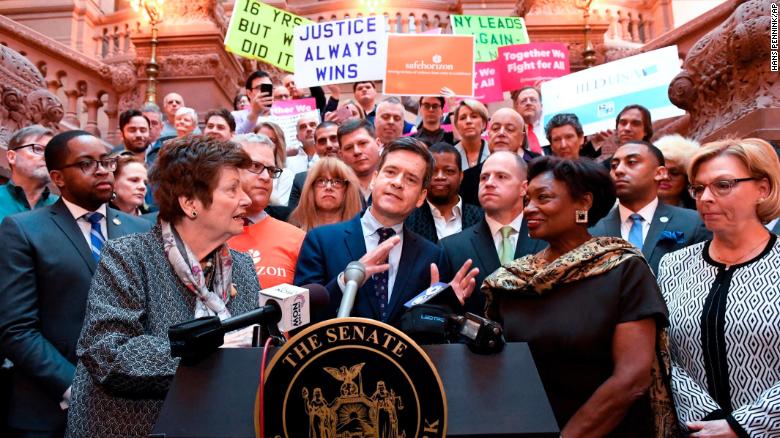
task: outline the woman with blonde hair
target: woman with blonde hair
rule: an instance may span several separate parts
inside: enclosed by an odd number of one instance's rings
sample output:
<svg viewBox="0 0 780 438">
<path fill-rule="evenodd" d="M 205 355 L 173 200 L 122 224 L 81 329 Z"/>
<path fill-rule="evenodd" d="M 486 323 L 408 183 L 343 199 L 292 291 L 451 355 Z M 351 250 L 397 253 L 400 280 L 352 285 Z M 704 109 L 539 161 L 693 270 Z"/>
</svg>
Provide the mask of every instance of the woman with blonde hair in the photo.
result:
<svg viewBox="0 0 780 438">
<path fill-rule="evenodd" d="M 665 256 L 660 263 L 658 281 L 669 310 L 672 394 L 680 424 L 695 436 L 742 437 L 761 437 L 780 436 L 780 335 L 780 244 L 778 236 L 769 232 L 763 225 L 780 215 L 780 162 L 772 147 L 761 139 L 728 139 L 703 145 L 693 156 L 687 173 L 691 182 L 689 191 L 706 226 L 713 234 L 712 240 L 693 245 Z"/>
<path fill-rule="evenodd" d="M 310 170 L 303 187 L 300 201 L 296 209 L 290 215 L 289 222 L 306 231 L 321 225 L 337 223 L 353 218 L 362 208 L 358 178 L 351 169 L 339 159 L 327 157 L 319 160 Z"/>
<path fill-rule="evenodd" d="M 454 125 L 462 140 L 454 145 L 461 155 L 461 166 L 462 170 L 477 166 L 489 156 L 490 152 L 487 146 L 487 142 L 482 138 L 482 134 L 487 126 L 489 117 L 488 109 L 480 102 L 472 99 L 464 99 L 457 107 L 454 112 Z"/>
<path fill-rule="evenodd" d="M 689 183 L 686 171 L 689 165 L 691 157 L 697 152 L 700 147 L 699 143 L 678 134 L 663 136 L 656 141 L 655 145 L 663 153 L 667 173 L 666 177 L 658 184 L 658 198 L 666 204 L 695 210 L 695 202 L 688 193 L 687 188 Z"/>
</svg>

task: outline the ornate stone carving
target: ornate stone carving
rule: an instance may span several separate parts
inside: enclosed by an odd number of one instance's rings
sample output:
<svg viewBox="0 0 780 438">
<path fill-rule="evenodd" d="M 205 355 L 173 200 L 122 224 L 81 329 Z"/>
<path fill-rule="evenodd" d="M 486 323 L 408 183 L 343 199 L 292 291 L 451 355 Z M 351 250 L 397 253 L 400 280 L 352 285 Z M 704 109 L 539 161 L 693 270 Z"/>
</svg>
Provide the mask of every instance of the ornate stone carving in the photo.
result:
<svg viewBox="0 0 780 438">
<path fill-rule="evenodd" d="M 520 17 L 524 17 L 532 8 L 536 0 L 516 0 L 514 9 L 511 15 Z"/>
<path fill-rule="evenodd" d="M 62 119 L 64 115 L 64 110 L 62 104 L 56 96 L 47 90 L 43 89 L 38 89 L 29 94 L 26 99 L 27 107 L 30 113 L 32 123 L 40 124 L 56 131 L 59 130 L 59 123 Z"/>
<path fill-rule="evenodd" d="M 531 15 L 545 15 L 568 14 L 582 14 L 582 10 L 577 8 L 575 5 L 574 0 L 530 0 L 531 5 L 527 9 Z"/>
<path fill-rule="evenodd" d="M 9 137 L 17 130 L 30 124 L 38 123 L 59 132 L 59 123 L 64 115 L 63 106 L 56 96 L 47 90 L 44 79 L 32 63 L 26 58 L 8 47 L 0 45 L 0 77 L 3 81 L 0 85 L 0 146 L 5 146 Z"/>
<path fill-rule="evenodd" d="M 769 3 L 762 0 L 749 0 L 737 7 L 730 17 L 698 41 L 689 52 L 684 62 L 682 72 L 670 83 L 669 96 L 673 103 L 689 112 L 690 122 L 688 135 L 698 139 L 705 137 L 722 126 L 737 120 L 756 109 L 780 106 L 780 82 L 777 74 L 768 70 L 770 14 Z"/>
</svg>

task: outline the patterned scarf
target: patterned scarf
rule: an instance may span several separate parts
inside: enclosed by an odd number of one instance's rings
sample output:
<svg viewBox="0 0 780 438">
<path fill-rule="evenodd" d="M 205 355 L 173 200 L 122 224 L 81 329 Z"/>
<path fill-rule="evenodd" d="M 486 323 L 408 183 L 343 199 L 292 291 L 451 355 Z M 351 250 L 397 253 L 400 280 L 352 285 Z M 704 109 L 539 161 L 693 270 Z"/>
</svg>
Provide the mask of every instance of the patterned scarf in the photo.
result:
<svg viewBox="0 0 780 438">
<path fill-rule="evenodd" d="M 197 296 L 194 318 L 217 315 L 222 320 L 231 316 L 226 306 L 232 294 L 232 259 L 227 245 L 225 243 L 215 251 L 213 286 L 213 292 L 208 289 L 204 273 L 199 262 L 190 249 L 177 233 L 170 223 L 161 220 L 162 238 L 165 253 L 176 274 L 185 286 Z"/>
<path fill-rule="evenodd" d="M 549 263 L 539 255 L 529 255 L 513 261 L 502 267 L 486 278 L 481 288 L 486 296 L 485 314 L 489 318 L 495 319 L 498 315 L 498 304 L 493 296 L 503 294 L 542 295 L 558 284 L 564 284 L 599 275 L 609 271 L 632 257 L 642 257 L 642 253 L 631 244 L 622 239 L 614 237 L 595 237 Z M 656 335 L 656 356 L 652 368 L 652 381 L 649 391 L 655 426 L 655 436 L 659 438 L 665 437 L 680 436 L 670 388 L 670 373 L 671 369 L 667 328 L 658 328 Z"/>
</svg>

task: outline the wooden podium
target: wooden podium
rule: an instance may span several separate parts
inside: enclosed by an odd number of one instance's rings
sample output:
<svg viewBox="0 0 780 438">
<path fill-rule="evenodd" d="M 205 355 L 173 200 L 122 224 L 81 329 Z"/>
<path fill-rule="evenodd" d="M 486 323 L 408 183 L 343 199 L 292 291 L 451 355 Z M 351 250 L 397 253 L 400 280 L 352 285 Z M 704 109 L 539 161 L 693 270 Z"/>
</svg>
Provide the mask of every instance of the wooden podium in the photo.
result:
<svg viewBox="0 0 780 438">
<path fill-rule="evenodd" d="M 436 366 L 443 382 L 448 404 L 447 437 L 559 437 L 559 430 L 527 345 L 523 343 L 508 343 L 500 354 L 486 356 L 474 354 L 464 344 L 432 345 L 422 347 Z M 211 356 L 195 366 L 179 366 L 151 437 L 182 438 L 255 437 L 253 412 L 258 384 L 262 348 L 220 349 Z"/>
</svg>

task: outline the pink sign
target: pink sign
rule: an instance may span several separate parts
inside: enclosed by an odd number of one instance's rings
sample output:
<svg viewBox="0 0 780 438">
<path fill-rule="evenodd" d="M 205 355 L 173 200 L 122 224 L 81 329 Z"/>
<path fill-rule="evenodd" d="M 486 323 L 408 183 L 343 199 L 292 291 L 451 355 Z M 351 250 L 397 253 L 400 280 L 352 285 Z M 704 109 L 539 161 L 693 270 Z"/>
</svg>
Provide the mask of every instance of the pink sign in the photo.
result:
<svg viewBox="0 0 780 438">
<path fill-rule="evenodd" d="M 316 110 L 316 102 L 314 98 L 310 98 L 293 100 L 275 100 L 270 111 L 273 116 L 290 116 Z"/>
<path fill-rule="evenodd" d="M 537 86 L 545 81 L 567 75 L 570 71 L 569 54 L 565 43 L 529 43 L 508 46 L 498 47 L 498 59 L 502 90 L 507 91 L 517 90 L 525 86 Z"/>
<path fill-rule="evenodd" d="M 487 62 L 480 62 L 475 64 L 475 87 L 474 94 L 475 98 L 485 104 L 504 100 L 500 72 L 501 64 L 499 60 L 494 60 Z"/>
<path fill-rule="evenodd" d="M 420 33 L 425 34 L 437 34 L 435 35 L 441 34 L 442 30 L 441 27 L 435 27 L 422 32 Z"/>
</svg>

